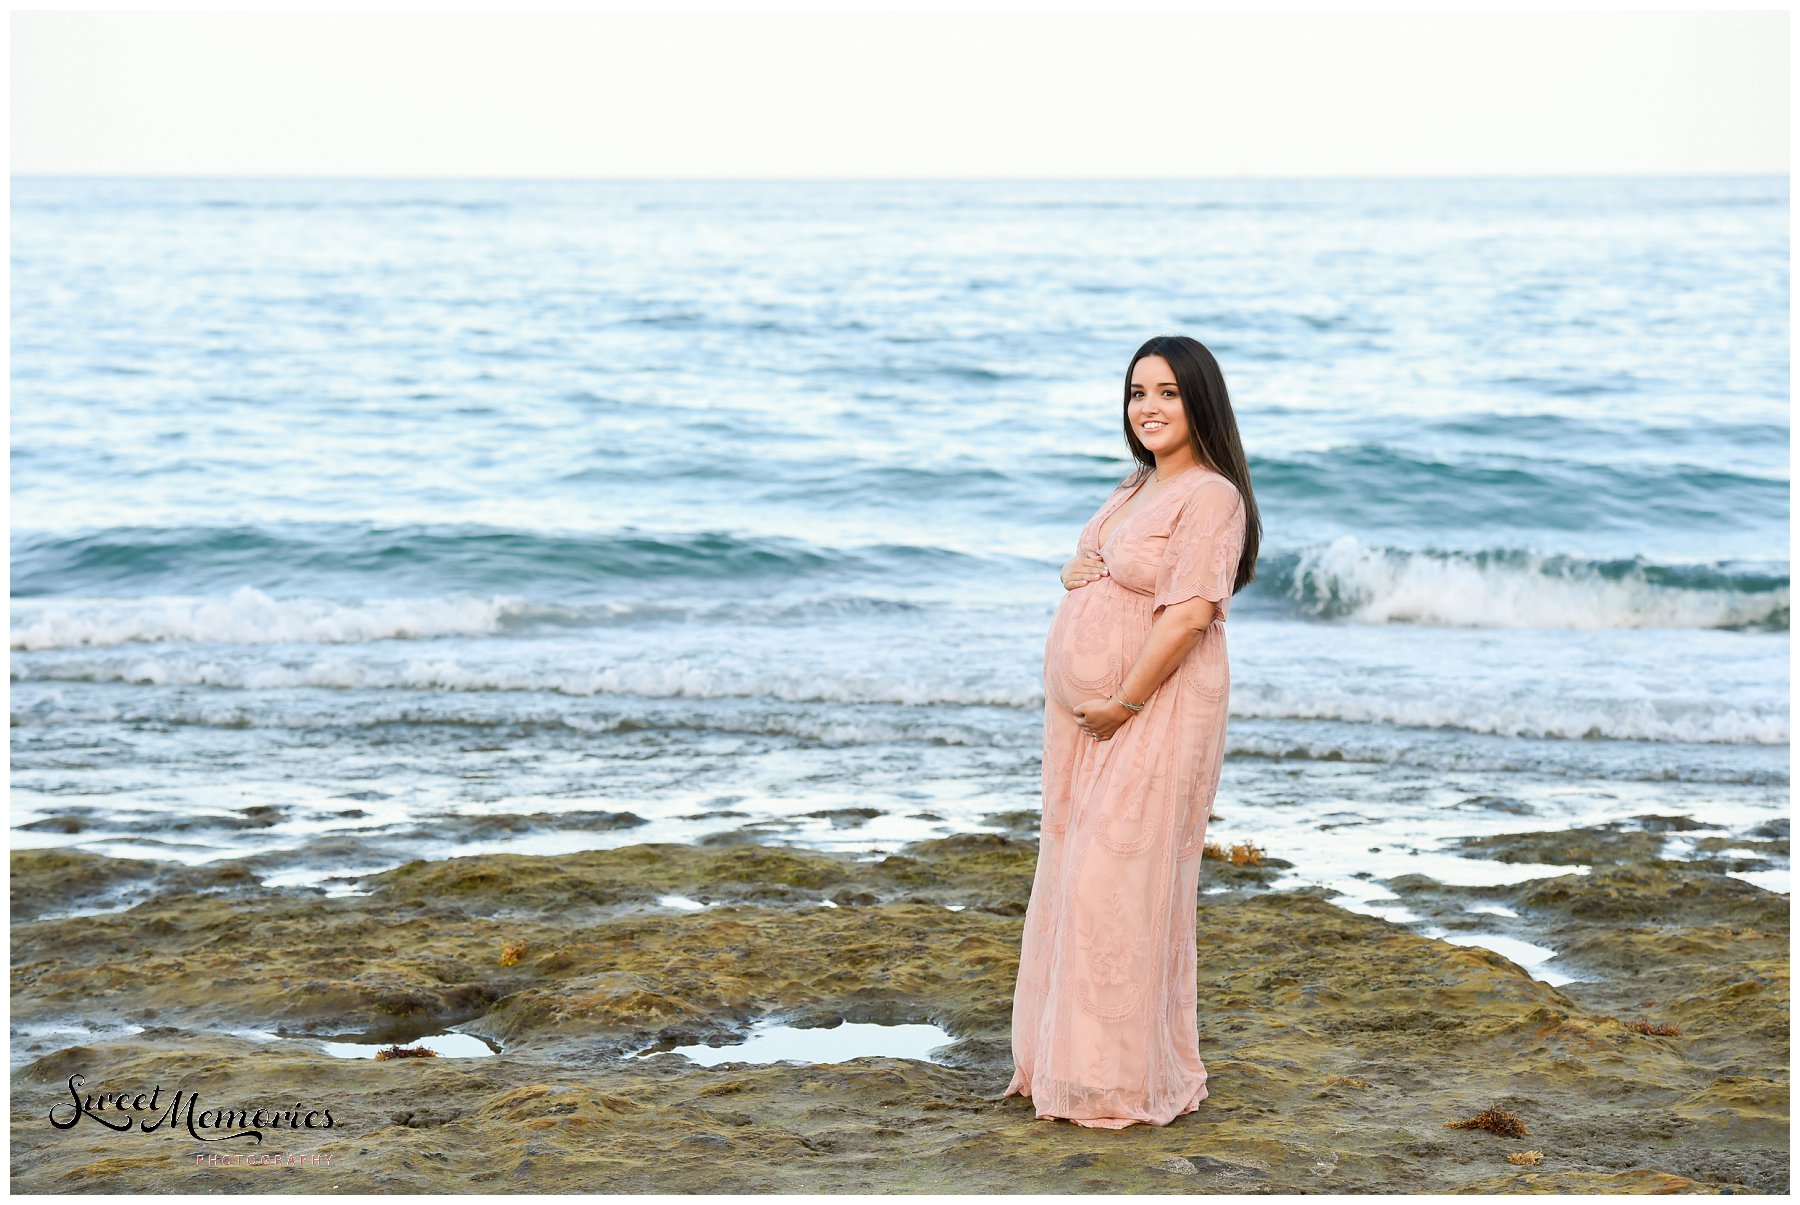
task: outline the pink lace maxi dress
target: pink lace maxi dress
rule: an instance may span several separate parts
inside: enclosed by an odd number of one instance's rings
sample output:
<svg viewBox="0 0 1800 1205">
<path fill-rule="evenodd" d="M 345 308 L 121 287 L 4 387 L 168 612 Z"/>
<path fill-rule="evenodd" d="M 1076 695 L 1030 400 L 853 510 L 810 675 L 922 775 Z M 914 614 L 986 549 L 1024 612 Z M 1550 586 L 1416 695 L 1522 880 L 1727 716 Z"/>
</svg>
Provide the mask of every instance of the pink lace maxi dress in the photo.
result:
<svg viewBox="0 0 1800 1205">
<path fill-rule="evenodd" d="M 1110 575 L 1065 593 L 1048 632 L 1044 666 L 1043 809 L 1037 865 L 1024 927 L 1012 1018 L 1014 1075 L 1004 1094 L 1030 1096 L 1039 1118 L 1063 1118 L 1088 1127 L 1121 1128 L 1140 1122 L 1161 1125 L 1196 1108 L 1208 1096 L 1198 1042 L 1195 928 L 1201 853 L 1222 764 L 1229 682 L 1225 621 L 1244 538 L 1245 516 L 1240 495 L 1229 479 L 1200 465 L 1173 478 L 1111 529 L 1102 548 Z M 1216 620 L 1137 712 L 1105 742 L 1078 728 L 1072 707 L 1114 693 L 1133 665 L 1160 607 L 1199 595 L 1218 603 Z M 1146 479 L 1134 470 L 1083 528 L 1077 548 L 1094 548 L 1102 524 Z"/>
</svg>

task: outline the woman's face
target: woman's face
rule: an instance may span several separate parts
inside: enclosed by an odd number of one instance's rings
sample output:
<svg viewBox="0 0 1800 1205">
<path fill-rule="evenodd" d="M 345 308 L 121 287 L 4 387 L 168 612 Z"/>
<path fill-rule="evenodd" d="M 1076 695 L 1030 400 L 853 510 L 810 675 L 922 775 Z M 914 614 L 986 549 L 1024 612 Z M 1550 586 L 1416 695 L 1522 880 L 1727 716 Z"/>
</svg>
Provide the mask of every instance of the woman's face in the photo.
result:
<svg viewBox="0 0 1800 1205">
<path fill-rule="evenodd" d="M 1138 360 L 1132 372 L 1127 414 L 1139 441 L 1160 459 L 1167 453 L 1178 453 L 1189 447 L 1188 421 L 1174 373 L 1162 356 L 1149 355 Z"/>
</svg>

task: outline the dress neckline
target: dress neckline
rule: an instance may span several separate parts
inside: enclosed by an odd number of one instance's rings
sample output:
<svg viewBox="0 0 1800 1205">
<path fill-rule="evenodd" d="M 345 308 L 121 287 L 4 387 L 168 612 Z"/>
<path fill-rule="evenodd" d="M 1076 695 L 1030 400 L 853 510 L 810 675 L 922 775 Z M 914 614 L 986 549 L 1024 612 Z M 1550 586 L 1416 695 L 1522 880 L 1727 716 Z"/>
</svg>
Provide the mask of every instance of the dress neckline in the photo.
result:
<svg viewBox="0 0 1800 1205">
<path fill-rule="evenodd" d="M 1156 498 L 1123 518 L 1103 539 L 1099 533 L 1109 518 L 1140 492 L 1155 474 L 1153 469 L 1144 474 L 1138 484 L 1121 497 L 1117 496 L 1103 511 L 1098 521 L 1095 531 L 1098 547 L 1103 548 L 1118 536 L 1119 532 L 1138 514 L 1144 509 L 1155 505 Z M 1176 476 L 1170 484 L 1175 484 L 1195 474 L 1210 472 L 1205 465 L 1197 465 Z"/>
</svg>

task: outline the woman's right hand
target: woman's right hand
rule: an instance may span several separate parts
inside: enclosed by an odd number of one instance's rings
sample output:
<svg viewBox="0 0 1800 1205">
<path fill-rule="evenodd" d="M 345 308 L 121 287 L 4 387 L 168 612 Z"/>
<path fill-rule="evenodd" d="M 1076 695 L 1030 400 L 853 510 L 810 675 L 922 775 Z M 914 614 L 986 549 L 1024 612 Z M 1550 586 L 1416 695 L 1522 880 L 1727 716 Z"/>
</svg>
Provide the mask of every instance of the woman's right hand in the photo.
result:
<svg viewBox="0 0 1800 1205">
<path fill-rule="evenodd" d="M 1067 591 L 1083 586 L 1108 575 L 1101 553 L 1097 550 L 1084 550 L 1071 559 L 1063 568 L 1061 581 Z"/>
</svg>

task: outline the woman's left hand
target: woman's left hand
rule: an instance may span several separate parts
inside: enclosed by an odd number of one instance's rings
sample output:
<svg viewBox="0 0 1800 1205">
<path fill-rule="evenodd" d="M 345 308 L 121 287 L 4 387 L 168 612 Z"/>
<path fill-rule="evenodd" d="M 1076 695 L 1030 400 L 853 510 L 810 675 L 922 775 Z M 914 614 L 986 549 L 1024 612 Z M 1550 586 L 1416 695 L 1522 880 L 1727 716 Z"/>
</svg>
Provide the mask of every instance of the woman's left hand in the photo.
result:
<svg viewBox="0 0 1800 1205">
<path fill-rule="evenodd" d="M 1108 740 L 1134 713 L 1110 698 L 1094 698 L 1084 702 L 1072 710 L 1080 727 L 1096 740 Z"/>
</svg>

